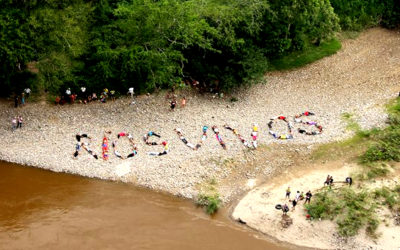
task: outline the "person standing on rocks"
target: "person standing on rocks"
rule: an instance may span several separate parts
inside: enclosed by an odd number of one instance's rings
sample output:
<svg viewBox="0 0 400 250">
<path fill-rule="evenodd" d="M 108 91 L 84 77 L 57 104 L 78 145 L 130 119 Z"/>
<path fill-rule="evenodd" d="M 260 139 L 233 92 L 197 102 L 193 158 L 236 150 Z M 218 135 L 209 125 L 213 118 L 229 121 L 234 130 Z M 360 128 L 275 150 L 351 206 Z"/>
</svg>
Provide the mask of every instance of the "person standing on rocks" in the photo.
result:
<svg viewBox="0 0 400 250">
<path fill-rule="evenodd" d="M 176 106 L 176 101 L 177 100 L 173 99 L 170 104 L 171 111 L 175 111 L 174 110 Z"/>
<path fill-rule="evenodd" d="M 23 93 L 21 93 L 21 106 L 24 106 L 25 104 L 25 94 Z"/>
<path fill-rule="evenodd" d="M 14 132 L 16 130 L 17 126 L 17 117 L 14 117 L 12 120 L 12 132 Z"/>
<path fill-rule="evenodd" d="M 17 108 L 18 108 L 19 104 L 19 99 L 18 95 L 15 95 L 14 100 L 14 107 Z"/>
<path fill-rule="evenodd" d="M 186 105 L 186 97 L 183 97 L 181 102 L 181 106 L 183 109 Z"/>
<path fill-rule="evenodd" d="M 17 124 L 17 128 L 22 128 L 23 120 L 22 116 L 18 116 Z"/>
<path fill-rule="evenodd" d="M 115 90 L 111 90 L 110 92 L 110 96 L 112 101 L 115 101 Z"/>
<path fill-rule="evenodd" d="M 134 97 L 134 87 L 131 87 L 128 89 L 128 93 L 131 97 L 131 104 L 130 102 L 131 105 L 135 104 Z"/>
</svg>

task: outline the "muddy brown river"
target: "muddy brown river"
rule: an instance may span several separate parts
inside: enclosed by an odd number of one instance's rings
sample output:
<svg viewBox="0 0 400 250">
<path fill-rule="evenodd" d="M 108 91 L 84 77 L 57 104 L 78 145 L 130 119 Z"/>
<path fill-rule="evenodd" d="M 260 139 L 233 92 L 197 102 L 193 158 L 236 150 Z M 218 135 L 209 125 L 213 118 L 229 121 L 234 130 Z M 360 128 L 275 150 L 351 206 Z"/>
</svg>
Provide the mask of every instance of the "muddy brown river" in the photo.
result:
<svg viewBox="0 0 400 250">
<path fill-rule="evenodd" d="M 177 250 L 182 249 L 267 249 L 278 250 L 285 248 L 269 242 L 261 235 L 231 221 L 228 217 L 226 211 L 220 211 L 215 217 L 211 218 L 189 201 L 124 184 L 85 178 L 77 176 L 52 172 L 8 163 L 0 162 L 0 249 L 172 249 Z"/>
</svg>

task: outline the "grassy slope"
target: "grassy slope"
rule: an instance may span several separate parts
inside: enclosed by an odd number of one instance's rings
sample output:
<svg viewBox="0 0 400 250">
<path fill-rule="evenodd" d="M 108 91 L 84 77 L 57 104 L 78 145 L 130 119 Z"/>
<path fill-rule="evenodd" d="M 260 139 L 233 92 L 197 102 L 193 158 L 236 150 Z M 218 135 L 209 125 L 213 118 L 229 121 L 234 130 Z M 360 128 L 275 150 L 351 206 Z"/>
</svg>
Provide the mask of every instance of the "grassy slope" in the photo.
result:
<svg viewBox="0 0 400 250">
<path fill-rule="evenodd" d="M 385 187 L 376 188 L 372 190 L 366 189 L 364 184 L 357 187 L 343 187 L 331 189 L 330 188 L 316 194 L 312 204 L 306 206 L 308 213 L 314 218 L 318 218 L 335 220 L 338 226 L 339 233 L 343 236 L 351 236 L 356 235 L 361 228 L 365 227 L 367 234 L 373 237 L 377 237 L 376 230 L 380 222 L 379 218 L 376 216 L 375 209 L 380 206 L 387 206 L 394 214 L 400 212 L 400 185 L 391 188 Z M 363 182 L 387 175 L 390 171 L 390 162 L 400 161 L 400 97 L 391 103 L 388 107 L 389 118 L 387 127 L 383 129 L 375 129 L 367 131 L 362 131 L 351 118 L 351 115 L 347 114 L 343 116 L 344 120 L 348 123 L 348 129 L 355 130 L 355 136 L 347 140 L 340 142 L 329 143 L 318 148 L 313 154 L 313 160 L 328 160 L 334 157 L 345 157 L 353 161 L 358 161 L 363 167 L 361 172 L 354 179 L 359 183 Z"/>
<path fill-rule="evenodd" d="M 311 46 L 302 51 L 292 53 L 281 58 L 271 61 L 269 69 L 270 71 L 279 70 L 287 70 L 301 67 L 307 64 L 311 63 L 320 59 L 324 57 L 329 56 L 336 53 L 341 47 L 341 42 L 335 38 L 331 40 L 321 43 L 320 46 Z"/>
</svg>

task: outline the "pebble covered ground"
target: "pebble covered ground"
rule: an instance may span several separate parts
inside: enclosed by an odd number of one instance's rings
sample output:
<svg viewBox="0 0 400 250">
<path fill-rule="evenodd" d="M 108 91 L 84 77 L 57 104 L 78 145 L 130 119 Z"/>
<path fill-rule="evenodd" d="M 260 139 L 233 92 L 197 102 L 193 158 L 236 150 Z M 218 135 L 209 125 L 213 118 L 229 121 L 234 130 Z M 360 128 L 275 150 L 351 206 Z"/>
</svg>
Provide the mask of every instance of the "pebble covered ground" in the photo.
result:
<svg viewBox="0 0 400 250">
<path fill-rule="evenodd" d="M 29 103 L 21 108 L 14 108 L 11 102 L 0 103 L 0 139 L 2 143 L 0 150 L 0 159 L 47 169 L 58 172 L 64 172 L 103 179 L 123 181 L 189 198 L 197 194 L 199 185 L 210 178 L 220 179 L 230 174 L 229 170 L 224 169 L 221 162 L 241 154 L 245 148 L 232 132 L 223 128 L 223 124 L 228 124 L 235 128 L 249 140 L 253 122 L 259 124 L 259 144 L 270 145 L 274 143 L 281 143 L 301 148 L 314 144 L 339 140 L 351 134 L 342 118 L 344 113 L 351 114 L 362 128 L 369 128 L 384 125 L 386 118 L 384 105 L 388 100 L 397 96 L 400 89 L 400 36 L 399 32 L 375 28 L 362 33 L 357 39 L 344 41 L 342 49 L 336 54 L 297 70 L 269 73 L 263 79 L 264 83 L 234 92 L 233 96 L 238 98 L 238 102 L 231 102 L 230 97 L 226 95 L 222 98 L 214 98 L 211 94 L 197 95 L 192 91 L 185 91 L 188 100 L 185 108 L 178 107 L 174 112 L 170 111 L 164 92 L 136 97 L 136 104 L 131 105 L 128 97 L 118 99 L 114 102 L 67 105 L 61 106 L 39 103 Z M 124 161 L 111 154 L 110 161 L 96 160 L 83 151 L 77 158 L 73 157 L 76 142 L 75 133 L 86 133 L 92 137 L 91 148 L 100 155 L 101 151 L 101 139 L 105 130 L 112 130 L 111 139 L 116 139 L 116 134 L 123 131 L 131 133 L 139 146 L 138 155 Z M 293 140 L 279 141 L 268 134 L 267 124 L 271 117 L 282 115 L 292 119 L 294 115 L 308 110 L 317 114 L 310 118 L 323 126 L 323 133 L 315 136 L 303 135 L 295 132 Z M 203 125 L 218 125 L 228 150 L 222 150 L 210 128 L 208 138 L 198 151 L 193 151 L 181 142 L 173 129 L 179 127 L 189 142 L 196 143 L 201 139 Z M 141 137 L 149 131 L 161 133 L 161 139 L 170 142 L 170 153 L 162 156 L 149 156 L 146 152 L 163 150 L 162 146 L 146 146 Z M 23 129 L 11 132 L 11 117 L 22 114 L 24 121 Z M 129 166 L 132 171 L 128 174 L 119 178 L 114 169 L 120 164 Z M 129 144 L 127 138 L 119 139 L 119 151 L 124 155 L 129 154 Z M 286 126 L 277 122 L 274 126 L 274 131 L 286 133 Z M 228 195 L 235 187 L 223 189 L 222 198 Z M 178 99 L 184 95 L 180 93 Z"/>
</svg>

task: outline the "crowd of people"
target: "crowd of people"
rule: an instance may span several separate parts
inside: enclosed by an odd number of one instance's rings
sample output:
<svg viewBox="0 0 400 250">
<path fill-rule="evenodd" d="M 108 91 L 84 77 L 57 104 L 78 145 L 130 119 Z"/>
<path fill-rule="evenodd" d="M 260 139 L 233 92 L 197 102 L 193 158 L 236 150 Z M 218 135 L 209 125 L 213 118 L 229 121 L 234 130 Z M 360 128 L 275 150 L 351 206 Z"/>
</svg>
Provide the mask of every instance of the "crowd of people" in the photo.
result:
<svg viewBox="0 0 400 250">
<path fill-rule="evenodd" d="M 108 88 L 104 88 L 98 97 L 96 92 L 90 93 L 88 93 L 86 87 L 85 88 L 84 86 L 80 88 L 80 92 L 79 96 L 76 92 L 72 92 L 70 88 L 66 88 L 65 95 L 57 96 L 56 96 L 55 100 L 55 104 L 58 105 L 63 105 L 67 103 L 68 103 L 72 104 L 79 100 L 79 103 L 86 104 L 92 102 L 99 101 L 103 103 L 107 103 L 107 100 L 115 101 L 116 95 L 116 91 L 114 90 L 110 90 L 109 92 Z"/>
<path fill-rule="evenodd" d="M 310 204 L 312 195 L 310 189 L 305 195 L 303 191 L 297 191 L 294 197 L 295 198 L 291 198 L 291 189 L 289 186 L 286 190 L 286 193 L 285 198 L 289 200 L 289 203 L 292 203 L 292 211 L 294 211 L 299 201 L 305 200 L 304 203 L 305 205 L 306 203 Z M 286 215 L 289 210 L 289 206 L 285 203 L 281 208 L 284 214 Z"/>
<path fill-rule="evenodd" d="M 87 104 L 91 102 L 99 101 L 102 103 L 106 103 L 108 100 L 115 101 L 118 93 L 114 90 L 109 90 L 105 87 L 98 97 L 98 95 L 96 92 L 91 93 L 87 93 L 86 87 L 81 87 L 79 95 L 75 92 L 71 91 L 71 88 L 67 88 L 64 95 L 60 95 L 55 97 L 55 101 L 54 101 L 56 105 L 63 105 L 67 103 L 72 104 L 78 102 L 83 104 Z M 166 99 L 171 99 L 169 102 L 170 111 L 174 111 L 178 104 L 177 97 L 172 90 L 172 94 L 168 94 Z M 130 104 L 132 105 L 136 104 L 134 87 L 129 87 L 127 93 L 131 98 Z M 187 98 L 185 96 L 180 99 L 180 107 L 183 108 L 185 107 L 187 102 Z M 20 97 L 16 96 L 16 100 L 19 102 Z"/>
</svg>

